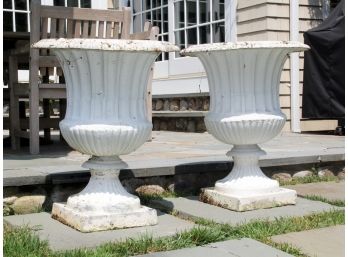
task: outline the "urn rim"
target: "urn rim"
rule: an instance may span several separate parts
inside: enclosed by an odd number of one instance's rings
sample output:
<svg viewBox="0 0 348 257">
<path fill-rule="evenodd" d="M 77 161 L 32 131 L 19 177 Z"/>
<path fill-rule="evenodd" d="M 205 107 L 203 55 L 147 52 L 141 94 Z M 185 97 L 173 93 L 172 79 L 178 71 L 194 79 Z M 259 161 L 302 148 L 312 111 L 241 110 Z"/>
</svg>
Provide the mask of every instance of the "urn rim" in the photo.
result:
<svg viewBox="0 0 348 257">
<path fill-rule="evenodd" d="M 292 52 L 299 51 L 304 51 L 310 49 L 308 45 L 295 41 L 239 41 L 241 42 L 236 42 L 214 43 L 197 45 L 193 45 L 180 51 L 180 54 L 185 55 L 189 55 L 201 52 L 225 51 L 231 50 L 252 49 L 273 49 L 278 48 L 282 49 L 286 48 L 291 49 Z"/>
<path fill-rule="evenodd" d="M 43 48 L 58 49 L 72 49 L 89 50 L 112 51 L 145 52 L 172 52 L 181 50 L 177 46 L 171 43 L 167 42 L 158 41 L 150 40 L 137 40 L 115 39 L 92 39 L 74 38 L 70 39 L 62 38 L 57 39 L 43 39 L 31 45 L 31 47 L 39 49 Z"/>
</svg>

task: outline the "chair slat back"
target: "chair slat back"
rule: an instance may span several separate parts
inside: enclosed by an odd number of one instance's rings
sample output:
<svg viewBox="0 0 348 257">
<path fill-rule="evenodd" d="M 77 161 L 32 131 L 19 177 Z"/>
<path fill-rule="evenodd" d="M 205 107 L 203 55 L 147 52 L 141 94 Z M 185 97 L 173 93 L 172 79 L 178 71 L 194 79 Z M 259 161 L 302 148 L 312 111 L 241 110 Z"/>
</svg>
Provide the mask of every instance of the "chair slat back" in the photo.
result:
<svg viewBox="0 0 348 257">
<path fill-rule="evenodd" d="M 84 8 L 52 6 L 40 6 L 41 31 L 41 35 L 38 40 L 45 38 L 117 38 L 128 39 L 130 34 L 131 10 L 126 7 L 121 10 L 100 10 Z"/>
<path fill-rule="evenodd" d="M 122 10 L 102 10 L 83 8 L 70 7 L 50 6 L 41 5 L 40 0 L 32 0 L 31 7 L 32 12 L 31 23 L 37 28 L 32 30 L 31 37 L 31 44 L 43 39 L 52 38 L 104 38 L 129 39 L 130 37 L 131 9 L 125 6 Z M 46 76 L 53 73 L 54 69 L 53 67 L 49 67 L 39 64 L 41 76 Z M 33 48 L 33 52 L 38 51 L 43 64 L 45 63 L 42 57 L 50 55 L 49 51 L 45 49 L 37 50 Z M 58 76 L 62 75 L 61 67 L 57 67 L 57 74 Z"/>
</svg>

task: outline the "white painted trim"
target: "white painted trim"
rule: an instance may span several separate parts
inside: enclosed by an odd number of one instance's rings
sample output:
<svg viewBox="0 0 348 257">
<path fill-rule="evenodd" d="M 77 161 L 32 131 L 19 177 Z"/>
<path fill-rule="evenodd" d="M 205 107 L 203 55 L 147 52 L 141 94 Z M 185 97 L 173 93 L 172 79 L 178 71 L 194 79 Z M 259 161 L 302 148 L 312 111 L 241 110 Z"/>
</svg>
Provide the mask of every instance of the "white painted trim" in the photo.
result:
<svg viewBox="0 0 348 257">
<path fill-rule="evenodd" d="M 16 32 L 16 25 L 15 16 L 15 12 L 12 12 L 12 16 L 13 26 L 13 32 Z M 14 0 L 12 0 L 12 7 L 13 11 L 15 8 L 15 4 Z"/>
<path fill-rule="evenodd" d="M 174 1 L 172 0 L 168 0 L 168 36 L 169 42 L 174 43 L 175 43 L 174 26 L 175 21 L 174 18 Z M 168 73 L 169 71 L 169 66 L 170 68 L 169 60 L 172 60 L 175 58 L 175 54 L 174 52 L 170 52 L 169 55 L 169 59 L 168 61 L 167 61 L 169 65 L 168 68 Z"/>
<path fill-rule="evenodd" d="M 211 22 L 213 19 L 213 15 L 212 8 L 213 10 L 212 1 L 209 1 L 210 7 L 210 11 L 209 15 L 210 13 L 210 18 L 209 18 Z M 211 23 L 210 26 L 210 43 L 213 43 L 213 28 Z"/>
<path fill-rule="evenodd" d="M 126 7 L 128 2 L 128 0 L 119 0 L 119 8 Z"/>
<path fill-rule="evenodd" d="M 197 78 L 197 74 L 205 74 L 204 67 L 198 59 L 194 57 L 186 57 L 176 58 L 175 53 L 171 52 L 169 55 L 169 61 L 164 61 L 156 62 L 154 70 L 154 83 L 153 81 L 154 92 L 160 91 L 162 95 L 164 89 L 168 94 L 175 93 L 196 93 L 200 90 L 198 85 L 196 82 Z M 174 4 L 175 0 L 168 0 L 168 38 L 169 42 L 174 43 L 175 41 L 175 23 Z M 197 24 L 191 26 L 187 26 L 186 16 L 185 19 L 185 26 L 179 29 L 185 30 L 191 28 L 195 28 L 198 30 L 197 37 L 197 41 L 199 41 L 199 26 L 205 25 L 209 25 L 212 32 L 212 24 L 220 22 L 222 20 L 212 21 L 212 12 L 210 11 L 209 21 L 202 23 L 199 20 Z M 225 1 L 230 2 L 236 5 L 236 0 L 227 0 Z M 209 0 L 210 10 L 212 10 L 212 0 Z M 177 80 L 178 77 L 185 77 L 184 81 L 180 79 Z M 211 37 L 211 41 L 212 43 L 213 33 L 210 33 Z M 225 25 L 226 23 L 226 10 L 225 8 Z M 196 10 L 199 10 L 199 6 L 196 5 Z M 236 34 L 236 27 L 235 28 L 235 32 L 231 32 Z M 132 0 L 130 5 L 133 6 Z M 188 8 L 184 5 L 185 10 Z M 192 79 L 190 81 L 186 78 Z M 235 20 L 235 18 L 231 20 Z"/>
<path fill-rule="evenodd" d="M 330 0 L 321 0 L 322 4 L 322 12 L 323 20 L 324 20 L 329 16 L 330 10 Z"/>
<path fill-rule="evenodd" d="M 237 42 L 237 0 L 226 0 L 225 5 L 225 42 Z"/>
<path fill-rule="evenodd" d="M 41 0 L 41 4 L 44 5 L 54 6 L 53 5 L 53 0 Z"/>
<path fill-rule="evenodd" d="M 291 69 L 290 67 L 291 81 L 291 132 L 301 133 L 300 118 L 300 101 L 299 96 L 300 98 L 299 81 L 299 53 L 293 53 L 290 55 Z M 298 41 L 299 37 L 299 0 L 291 0 L 290 3 L 290 41 Z"/>
<path fill-rule="evenodd" d="M 30 4 L 29 0 L 25 1 L 27 2 L 27 8 L 29 12 L 27 16 L 28 32 L 32 31 L 30 29 Z"/>
<path fill-rule="evenodd" d="M 169 61 L 169 76 L 176 76 L 185 74 L 200 73 L 205 72 L 204 68 L 202 64 L 197 57 L 182 57 L 180 58 L 175 58 Z"/>
<path fill-rule="evenodd" d="M 29 81 L 29 70 L 18 70 L 18 82 L 23 83 L 28 83 Z"/>
<path fill-rule="evenodd" d="M 101 0 L 103 1 L 97 0 L 91 0 L 91 9 L 108 9 L 108 5 L 107 0 Z"/>
<path fill-rule="evenodd" d="M 197 4 L 196 5 L 196 14 L 197 24 L 201 22 L 200 19 L 200 7 L 199 3 Z M 197 40 L 197 44 L 200 44 L 200 33 L 198 25 L 196 28 Z"/>
<path fill-rule="evenodd" d="M 154 71 L 153 78 L 156 79 L 161 79 L 168 78 L 169 74 L 169 61 L 167 60 L 165 61 L 161 61 L 155 62 L 154 67 Z"/>
<path fill-rule="evenodd" d="M 208 81 L 205 73 L 200 74 L 195 74 L 195 77 L 186 77 L 167 79 L 159 80 L 161 79 L 153 80 L 152 87 L 152 92 L 153 96 L 160 95 L 176 95 L 181 94 L 186 95 L 184 94 L 201 93 L 209 93 Z"/>
<path fill-rule="evenodd" d="M 209 16 L 210 14 L 209 21 L 201 23 L 199 19 L 199 15 L 197 15 L 197 24 L 189 26 L 188 27 L 186 15 L 184 17 L 184 27 L 175 29 L 174 0 L 168 0 L 169 24 L 169 41 L 175 44 L 175 31 L 179 31 L 183 30 L 185 33 L 185 47 L 188 47 L 187 36 L 188 29 L 196 28 L 198 32 L 200 26 L 209 25 L 210 27 L 210 42 L 213 42 L 213 24 L 225 21 L 226 25 L 226 14 L 224 19 L 222 19 L 213 21 L 213 12 L 212 14 L 213 6 L 213 0 L 209 0 L 210 9 Z M 204 68 L 200 61 L 196 58 L 188 57 L 184 57 L 176 58 L 175 53 L 171 53 L 169 57 L 169 76 L 176 76 L 185 74 L 200 73 L 205 72 Z M 184 3 L 184 13 L 186 14 L 187 10 L 187 5 L 185 0 Z M 197 34 L 197 42 L 199 42 L 199 32 Z M 196 12 L 200 9 L 196 4 Z M 232 1 L 228 0 L 226 1 Z"/>
</svg>

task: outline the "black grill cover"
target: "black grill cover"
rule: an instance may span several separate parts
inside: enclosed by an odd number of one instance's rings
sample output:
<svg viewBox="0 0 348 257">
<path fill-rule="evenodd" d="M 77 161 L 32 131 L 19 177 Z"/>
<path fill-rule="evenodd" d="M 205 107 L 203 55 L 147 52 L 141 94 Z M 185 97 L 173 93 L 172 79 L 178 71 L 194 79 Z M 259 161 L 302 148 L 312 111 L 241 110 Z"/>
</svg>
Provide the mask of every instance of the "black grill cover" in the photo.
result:
<svg viewBox="0 0 348 257">
<path fill-rule="evenodd" d="M 344 98 L 345 94 L 345 29 L 344 6 L 344 0 L 342 0 L 336 7 L 325 21 L 317 27 L 310 30 L 304 33 L 304 42 L 312 48 L 304 53 L 304 72 L 303 105 L 302 114 L 303 118 L 328 119 L 335 119 L 344 118 L 345 110 Z"/>
</svg>

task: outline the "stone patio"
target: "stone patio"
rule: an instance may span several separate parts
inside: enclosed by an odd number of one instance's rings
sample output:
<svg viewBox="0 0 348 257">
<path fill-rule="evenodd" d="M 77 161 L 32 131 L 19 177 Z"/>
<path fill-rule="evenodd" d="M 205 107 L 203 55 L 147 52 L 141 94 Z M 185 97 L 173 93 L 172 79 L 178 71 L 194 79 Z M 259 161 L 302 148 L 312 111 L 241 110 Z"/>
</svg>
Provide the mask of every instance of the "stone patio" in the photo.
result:
<svg viewBox="0 0 348 257">
<path fill-rule="evenodd" d="M 40 238 L 48 240 L 51 248 L 55 250 L 74 249 L 84 247 L 90 248 L 108 242 L 122 241 L 126 238 L 138 238 L 142 233 L 159 237 L 173 235 L 177 232 L 190 229 L 194 227 L 193 223 L 181 218 L 200 217 L 220 223 L 227 223 L 234 225 L 258 219 L 275 219 L 281 217 L 297 217 L 342 208 L 318 201 L 313 201 L 298 197 L 296 205 L 292 205 L 273 208 L 242 212 L 236 212 L 199 202 L 196 197 L 167 198 L 162 200 L 152 200 L 151 206 L 168 211 L 176 211 L 178 217 L 160 213 L 158 225 L 154 226 L 87 233 L 81 233 L 52 219 L 49 213 L 41 213 L 10 216 L 4 217 L 4 221 L 14 226 L 27 225 L 41 228 L 36 232 Z M 207 133 L 198 134 L 192 133 L 164 132 L 154 132 L 152 141 L 146 143 L 135 152 L 123 158 L 129 164 L 129 168 L 122 171 L 123 175 L 137 178 L 141 178 L 192 173 L 199 175 L 230 170 L 231 160 L 225 155 L 231 146 L 220 143 Z M 28 149 L 24 148 L 19 154 L 7 149 L 4 152 L 4 187 L 11 186 L 36 185 L 68 183 L 85 182 L 89 172 L 80 166 L 89 157 L 71 150 L 68 146 L 55 142 L 54 145 L 41 146 L 42 154 L 38 155 L 28 155 Z M 269 168 L 290 165 L 296 165 L 344 162 L 344 137 L 324 135 L 282 133 L 276 138 L 261 146 L 268 154 L 261 159 L 261 166 Z M 216 243 L 200 247 L 167 252 L 148 254 L 143 257 L 168 257 L 175 256 L 186 257 L 203 256 L 208 255 L 216 257 L 239 256 L 243 257 L 256 256 L 291 256 L 278 250 L 251 239 L 242 239 Z M 298 195 L 318 195 L 331 200 L 337 199 L 344 200 L 344 182 L 329 182 L 286 186 L 298 191 Z M 337 244 L 337 254 L 341 253 L 342 226 L 325 228 Z M 289 234 L 273 238 L 292 243 L 302 249 L 301 244 L 292 240 L 293 236 Z M 323 239 L 329 244 L 329 240 L 319 236 L 323 233 L 314 231 L 313 236 L 320 245 Z M 303 250 L 311 254 L 315 253 L 310 242 L 308 242 L 309 247 L 304 247 Z M 311 237 L 311 231 L 303 231 L 303 237 Z M 328 250 L 334 245 L 327 245 Z"/>
<path fill-rule="evenodd" d="M 155 238 L 174 235 L 178 232 L 188 230 L 194 227 L 193 222 L 186 221 L 164 213 L 158 212 L 158 224 L 154 226 L 137 227 L 133 228 L 104 231 L 88 233 L 83 233 L 63 224 L 56 220 L 51 218 L 49 213 L 41 212 L 43 213 L 38 213 L 22 215 L 16 215 L 4 217 L 4 222 L 12 226 L 22 226 L 27 225 L 30 227 L 37 228 L 37 233 L 41 240 L 48 240 L 50 247 L 54 250 L 68 250 L 80 248 L 90 248 L 110 242 L 124 241 L 127 238 L 138 238 L 144 235 L 152 236 Z"/>
<path fill-rule="evenodd" d="M 153 200 L 149 203 L 151 207 L 171 212 L 173 211 L 182 217 L 197 218 L 202 218 L 215 221 L 215 222 L 223 224 L 227 223 L 232 225 L 236 225 L 258 219 L 266 219 L 273 220 L 282 217 L 299 217 L 331 210 L 344 209 L 342 208 L 333 206 L 329 204 L 317 201 L 313 201 L 301 198 L 297 198 L 296 205 L 290 205 L 266 209 L 262 209 L 240 212 L 233 211 L 198 201 L 198 197 L 192 196 L 194 197 L 165 198 L 162 200 Z"/>
<path fill-rule="evenodd" d="M 344 201 L 345 199 L 345 183 L 344 181 L 341 181 L 337 182 L 327 182 L 325 183 L 321 182 L 319 183 L 301 184 L 285 186 L 284 187 L 295 190 L 299 196 L 319 196 L 326 199 L 331 200 L 340 200 Z"/>
<path fill-rule="evenodd" d="M 137 256 L 140 257 L 199 257 L 207 256 L 216 257 L 231 257 L 235 256 L 242 257 L 249 257 L 253 256 L 262 257 L 288 257 L 293 256 L 278 250 L 254 240 L 248 238 L 244 238 L 239 240 L 231 240 L 223 242 L 215 243 L 193 248 L 182 249 L 173 251 L 154 253 L 143 255 Z M 257 253 L 257 255 L 254 254 Z"/>
<path fill-rule="evenodd" d="M 187 133 L 160 131 L 154 131 L 152 135 L 152 142 L 147 142 L 136 151 L 131 154 L 122 156 L 123 160 L 127 162 L 129 168 L 123 171 L 123 176 L 140 177 L 162 176 L 189 173 L 207 173 L 230 170 L 231 160 L 226 156 L 226 152 L 231 149 L 230 145 L 223 144 L 215 139 L 208 133 Z M 73 177 L 77 182 L 81 181 L 86 182 L 86 178 L 81 175 L 90 173 L 85 169 L 81 168 L 81 164 L 90 157 L 71 150 L 68 146 L 56 142 L 52 145 L 41 146 L 41 155 L 28 155 L 28 148 L 23 147 L 20 153 L 14 152 L 9 149 L 4 149 L 4 186 L 14 186 L 57 183 L 69 183 L 74 173 L 78 175 Z M 298 165 L 329 162 L 344 161 L 344 137 L 328 135 L 300 134 L 283 132 L 271 141 L 260 145 L 268 154 L 261 157 L 261 167 L 269 167 L 289 165 Z M 58 134 L 53 139 L 58 140 Z"/>
<path fill-rule="evenodd" d="M 330 227 L 311 230 L 285 234 L 272 237 L 272 240 L 279 243 L 288 243 L 300 249 L 304 253 L 312 257 L 341 257 L 345 256 L 344 254 L 345 244 L 345 240 L 344 225 Z"/>
</svg>

